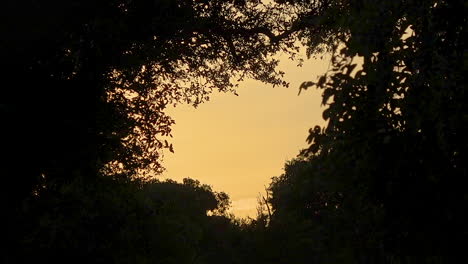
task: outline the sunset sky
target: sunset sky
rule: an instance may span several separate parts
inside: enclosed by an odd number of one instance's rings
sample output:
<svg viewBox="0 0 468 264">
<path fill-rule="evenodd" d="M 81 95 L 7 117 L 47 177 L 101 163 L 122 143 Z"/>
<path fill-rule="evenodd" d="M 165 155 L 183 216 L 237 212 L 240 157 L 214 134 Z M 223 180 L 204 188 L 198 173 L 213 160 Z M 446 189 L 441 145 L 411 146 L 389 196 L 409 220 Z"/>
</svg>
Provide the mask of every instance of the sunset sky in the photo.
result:
<svg viewBox="0 0 468 264">
<path fill-rule="evenodd" d="M 214 190 L 228 193 L 232 201 L 232 212 L 237 216 L 243 217 L 248 216 L 254 217 L 256 213 L 257 197 L 261 194 L 265 195 L 265 189 L 269 184 L 272 177 L 281 175 L 285 162 L 295 157 L 301 149 L 307 146 L 305 140 L 308 134 L 308 129 L 316 125 L 323 125 L 320 91 L 314 88 L 303 92 L 298 97 L 298 87 L 304 81 L 315 81 L 317 76 L 327 72 L 328 58 L 321 60 L 312 59 L 305 61 L 303 67 L 297 67 L 297 63 L 280 56 L 280 69 L 286 72 L 285 78 L 290 84 L 290 88 L 274 87 L 250 79 L 239 84 L 238 96 L 231 94 L 214 93 L 210 101 L 195 108 L 183 104 L 169 110 L 169 114 L 177 121 L 173 128 L 173 141 L 175 153 L 166 153 L 164 160 L 166 171 L 164 177 L 179 181 L 187 176 L 212 186 Z"/>
</svg>

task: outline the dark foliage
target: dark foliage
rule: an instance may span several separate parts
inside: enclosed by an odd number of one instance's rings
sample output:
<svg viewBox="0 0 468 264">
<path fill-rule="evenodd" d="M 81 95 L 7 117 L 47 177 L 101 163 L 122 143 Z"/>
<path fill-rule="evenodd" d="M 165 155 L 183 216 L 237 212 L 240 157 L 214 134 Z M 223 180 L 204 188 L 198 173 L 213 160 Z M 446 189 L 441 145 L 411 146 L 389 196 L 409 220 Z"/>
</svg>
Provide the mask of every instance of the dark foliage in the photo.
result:
<svg viewBox="0 0 468 264">
<path fill-rule="evenodd" d="M 467 70 L 466 39 L 466 1 L 414 0 L 375 1 L 367 0 L 319 1 L 287 0 L 265 4 L 258 1 L 191 0 L 15 1 L 6 0 L 0 11 L 0 70 L 2 78 L 0 102 L 2 196 L 6 245 L 2 254 L 2 263 L 49 262 L 54 263 L 439 263 L 467 262 L 463 249 L 468 243 L 467 217 L 467 128 L 466 83 Z M 191 179 L 180 184 L 170 181 L 143 180 L 144 176 L 161 174 L 162 149 L 173 150 L 167 139 L 173 120 L 163 112 L 167 105 L 183 102 L 197 105 L 208 100 L 211 91 L 235 92 L 234 81 L 249 77 L 274 85 L 287 85 L 276 70 L 277 62 L 270 55 L 283 50 L 295 58 L 298 40 L 307 46 L 309 57 L 324 52 L 333 52 L 329 72 L 316 82 L 304 81 L 299 90 L 315 87 L 323 90 L 324 117 L 328 125 L 310 129 L 309 147 L 285 166 L 285 174 L 273 179 L 264 202 L 265 212 L 249 222 L 236 220 L 228 214 L 229 197 Z"/>
<path fill-rule="evenodd" d="M 272 197 L 270 201 L 275 211 L 271 221 L 278 221 L 277 226 L 296 217 L 314 239 L 308 247 L 317 249 L 318 263 L 329 263 L 331 259 L 338 263 L 451 263 L 456 259 L 465 259 L 459 249 L 468 244 L 467 213 L 467 173 L 466 169 L 467 131 L 466 81 L 467 71 L 466 48 L 466 3 L 462 1 L 336 1 L 331 9 L 342 14 L 323 26 L 337 31 L 341 42 L 335 48 L 330 71 L 316 82 L 305 82 L 300 89 L 313 86 L 323 89 L 323 103 L 327 108 L 322 115 L 328 122 L 327 127 L 310 129 L 309 146 L 299 158 L 286 166 L 285 174 L 274 180 L 271 186 Z"/>
<path fill-rule="evenodd" d="M 31 262 L 66 263 L 192 263 L 198 258 L 211 258 L 210 250 L 216 249 L 218 255 L 224 255 L 228 249 L 218 248 L 229 234 L 217 235 L 215 230 L 227 231 L 238 228 L 222 213 L 226 208 L 228 198 L 225 194 L 212 192 L 211 188 L 196 181 L 187 178 L 182 185 L 170 181 L 162 182 L 120 181 L 105 177 L 92 184 L 76 181 L 63 185 L 57 191 L 43 190 L 22 207 L 24 219 L 15 225 L 15 233 L 20 239 L 16 248 L 8 254 L 7 263 L 26 263 Z M 206 215 L 211 211 L 213 216 Z"/>
</svg>

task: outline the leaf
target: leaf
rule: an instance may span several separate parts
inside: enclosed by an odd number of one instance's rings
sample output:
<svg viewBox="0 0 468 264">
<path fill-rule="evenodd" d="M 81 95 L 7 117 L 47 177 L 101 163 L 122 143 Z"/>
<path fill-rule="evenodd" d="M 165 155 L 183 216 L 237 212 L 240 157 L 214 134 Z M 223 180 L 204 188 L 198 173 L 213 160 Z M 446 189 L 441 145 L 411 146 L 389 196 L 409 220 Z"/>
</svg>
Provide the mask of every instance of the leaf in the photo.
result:
<svg viewBox="0 0 468 264">
<path fill-rule="evenodd" d="M 314 85 L 315 85 L 315 83 L 311 81 L 308 81 L 304 82 L 300 85 L 298 94 L 299 96 L 302 90 L 306 90 L 310 87 Z"/>
<path fill-rule="evenodd" d="M 324 75 L 320 77 L 317 84 L 318 87 L 322 88 L 326 81 L 326 77 L 328 76 Z"/>
<path fill-rule="evenodd" d="M 324 90 L 322 97 L 322 105 L 326 105 L 331 96 L 335 95 L 334 94 L 334 90 L 330 88 L 328 88 Z"/>
<path fill-rule="evenodd" d="M 330 118 L 331 114 L 331 110 L 329 107 L 327 110 L 326 108 L 323 112 L 323 115 L 322 116 L 324 120 L 328 120 Z"/>
<path fill-rule="evenodd" d="M 357 64 L 352 64 L 347 66 L 346 65 L 347 70 L 346 74 L 349 75 L 352 73 L 355 68 L 356 68 Z"/>
</svg>

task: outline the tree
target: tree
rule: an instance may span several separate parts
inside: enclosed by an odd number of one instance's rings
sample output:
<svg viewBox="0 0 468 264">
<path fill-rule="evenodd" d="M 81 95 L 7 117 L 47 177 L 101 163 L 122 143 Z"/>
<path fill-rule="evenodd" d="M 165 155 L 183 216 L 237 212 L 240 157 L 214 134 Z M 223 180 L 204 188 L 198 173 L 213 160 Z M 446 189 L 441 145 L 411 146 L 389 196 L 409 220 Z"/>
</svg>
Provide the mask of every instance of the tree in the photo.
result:
<svg viewBox="0 0 468 264">
<path fill-rule="evenodd" d="M 352 263 L 399 262 L 447 262 L 460 256 L 459 246 L 468 242 L 464 214 L 467 209 L 466 182 L 467 117 L 466 96 L 466 4 L 462 1 L 423 0 L 373 1 L 368 0 L 336 1 L 282 1 L 266 4 L 256 1 L 223 1 L 162 0 L 50 1 L 46 3 L 26 0 L 3 3 L 0 25 L 0 62 L 4 79 L 0 109 L 2 120 L 2 171 L 8 229 L 6 237 L 13 242 L 7 247 L 6 262 L 16 262 L 17 258 L 38 255 L 60 261 L 55 252 L 76 256 L 75 261 L 87 261 L 86 256 L 97 262 L 143 262 L 156 259 L 166 262 L 213 262 L 225 255 L 233 264 L 241 261 L 233 256 L 254 254 L 245 245 L 259 246 L 259 254 L 252 261 L 284 263 L 312 261 L 327 263 L 331 261 Z M 131 179 L 138 175 L 161 173 L 161 149 L 173 147 L 163 137 L 170 135 L 171 118 L 163 112 L 167 105 L 185 101 L 194 105 L 207 101 L 211 90 L 234 91 L 233 80 L 251 77 L 275 85 L 285 85 L 275 67 L 278 62 L 269 56 L 280 49 L 295 55 L 295 39 L 305 43 L 311 56 L 321 51 L 334 52 L 330 71 L 316 82 L 303 82 L 302 90 L 313 86 L 323 89 L 324 118 L 329 121 L 326 127 L 311 129 L 308 148 L 286 167 L 285 174 L 275 179 L 270 188 L 270 201 L 273 212 L 268 222 L 263 217 L 248 227 L 233 225 L 223 213 L 228 203 L 227 197 L 189 179 L 181 186 L 170 182 L 145 185 Z M 209 224 L 228 233 L 228 239 L 208 229 Z M 241 239 L 241 231 L 262 234 L 255 238 Z M 122 256 L 113 254 L 122 244 L 126 250 Z M 215 216 L 207 217 L 206 210 L 215 210 Z M 210 240 L 227 241 L 215 246 Z M 285 247 L 273 241 L 289 241 Z M 190 199 L 200 200 L 195 204 L 185 204 Z M 219 254 L 205 253 L 215 248 Z M 233 251 L 235 243 L 244 245 Z"/>
<path fill-rule="evenodd" d="M 285 13 L 289 11 L 251 1 L 234 4 L 230 1 L 142 1 L 52 1 L 40 4 L 32 0 L 20 1 L 7 1 L 2 9 L 2 34 L 1 73 L 11 84 L 4 83 L 1 114 L 8 130 L 2 131 L 2 151 L 8 158 L 4 160 L 3 173 L 12 191 L 6 195 L 18 202 L 46 181 L 49 186 L 78 177 L 92 178 L 98 175 L 155 175 L 163 171 L 160 162 L 163 148 L 172 150 L 172 145 L 165 140 L 174 121 L 163 112 L 167 105 L 186 102 L 196 105 L 208 100 L 211 90 L 234 91 L 234 79 L 252 77 L 274 85 L 287 85 L 280 78 L 282 73 L 275 70 L 277 61 L 268 56 L 274 51 L 291 47 L 286 35 L 279 37 L 284 25 L 290 23 Z"/>
<path fill-rule="evenodd" d="M 213 192 L 210 186 L 201 184 L 196 180 L 185 179 L 183 184 L 170 181 L 117 180 L 109 177 L 100 177 L 97 183 L 90 184 L 76 179 L 70 183 L 63 185 L 56 191 L 44 191 L 37 197 L 28 201 L 21 224 L 22 228 L 16 233 L 18 244 L 7 255 L 6 263 L 24 263 L 32 261 L 46 261 L 50 263 L 62 263 L 66 261 L 72 263 L 187 263 L 216 263 L 213 254 L 218 258 L 227 258 L 235 250 L 232 246 L 224 247 L 220 245 L 230 245 L 236 236 L 240 236 L 240 229 L 224 212 L 229 203 L 229 198 L 226 194 Z M 210 210 L 216 212 L 213 216 L 207 214 Z"/>
<path fill-rule="evenodd" d="M 311 25 L 304 32 L 323 30 L 332 32 L 337 42 L 331 46 L 334 52 L 330 71 L 316 82 L 304 82 L 301 90 L 313 86 L 323 89 L 323 103 L 327 108 L 322 115 L 329 123 L 323 128 L 317 127 L 310 130 L 308 141 L 310 145 L 285 173 L 273 182 L 271 200 L 277 218 L 288 212 L 310 213 L 302 218 L 311 219 L 310 214 L 324 204 L 335 205 L 334 194 L 341 196 L 339 206 L 344 214 L 345 225 L 336 232 L 344 234 L 351 232 L 350 241 L 361 241 L 352 247 L 354 263 L 388 262 L 448 262 L 460 255 L 459 246 L 467 243 L 466 218 L 466 192 L 463 187 L 466 183 L 466 151 L 468 146 L 465 135 L 467 131 L 466 82 L 466 20 L 464 16 L 466 5 L 463 1 L 333 1 L 322 15 L 311 14 L 303 19 L 309 21 L 320 19 L 323 23 Z M 304 33 L 306 43 L 327 42 Z M 316 225 L 331 229 L 329 216 L 325 222 L 313 220 Z M 311 4 L 306 1 L 293 2 L 305 11 Z M 357 56 L 362 60 L 362 64 L 356 62 Z M 311 202 L 316 205 L 309 209 Z M 337 13 L 341 16 L 328 16 Z"/>
<path fill-rule="evenodd" d="M 15 242 L 5 250 L 14 252 L 25 215 L 23 205 L 34 204 L 36 199 L 72 186 L 77 189 L 102 183 L 100 177 L 132 178 L 145 175 L 156 175 L 163 170 L 160 162 L 163 148 L 172 150 L 172 145 L 164 139 L 170 135 L 170 126 L 174 121 L 164 113 L 165 106 L 185 101 L 194 105 L 207 101 L 212 90 L 234 91 L 234 80 L 251 77 L 276 85 L 287 85 L 280 78 L 282 73 L 275 70 L 277 61 L 268 56 L 274 51 L 291 47 L 291 42 L 281 45 L 278 40 L 288 40 L 287 35 L 277 37 L 289 22 L 284 10 L 252 1 L 241 3 L 221 0 L 211 1 L 136 0 L 130 1 L 111 0 L 99 1 L 50 1 L 44 3 L 33 0 L 3 2 L 0 18 L 0 71 L 3 77 L 0 113 L 3 128 L 0 133 L 2 160 L 1 173 L 4 186 L 2 200 L 9 227 L 6 237 Z M 57 200 L 67 201 L 66 197 L 55 198 L 51 195 L 51 205 Z M 66 210 L 66 205 L 59 203 L 59 210 Z M 86 192 L 86 198 L 96 197 Z"/>
</svg>

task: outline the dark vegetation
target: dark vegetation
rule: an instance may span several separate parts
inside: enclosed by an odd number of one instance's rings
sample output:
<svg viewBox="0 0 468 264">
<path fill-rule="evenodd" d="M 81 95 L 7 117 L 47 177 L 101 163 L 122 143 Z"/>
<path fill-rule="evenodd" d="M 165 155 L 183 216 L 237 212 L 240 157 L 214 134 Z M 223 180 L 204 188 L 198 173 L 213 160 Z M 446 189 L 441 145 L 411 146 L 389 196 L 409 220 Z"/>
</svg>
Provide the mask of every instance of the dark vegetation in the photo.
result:
<svg viewBox="0 0 468 264">
<path fill-rule="evenodd" d="M 466 45 L 467 3 L 461 0 L 397 0 L 277 1 L 266 5 L 252 0 L 124 0 L 14 1 L 6 0 L 0 10 L 0 59 L 2 82 L 0 101 L 1 130 L 0 134 L 3 232 L 2 263 L 409 263 L 466 263 L 468 194 L 467 187 L 467 128 L 468 120 L 466 82 L 468 57 Z M 173 120 L 163 112 L 166 106 L 183 102 L 197 105 L 208 100 L 211 91 L 235 92 L 234 81 L 248 77 L 274 85 L 286 86 L 271 56 L 280 50 L 296 58 L 298 41 L 307 46 L 309 57 L 325 52 L 333 53 L 329 72 L 316 82 L 305 81 L 299 89 L 322 88 L 327 126 L 311 128 L 307 148 L 295 159 L 286 164 L 284 174 L 273 179 L 264 203 L 265 211 L 250 221 L 237 220 L 228 214 L 229 196 L 188 178 L 182 183 L 150 179 L 162 172 L 161 160 L 162 150 L 172 150 L 172 145 L 166 141 Z M 356 55 L 364 62 L 359 66 Z"/>
</svg>

